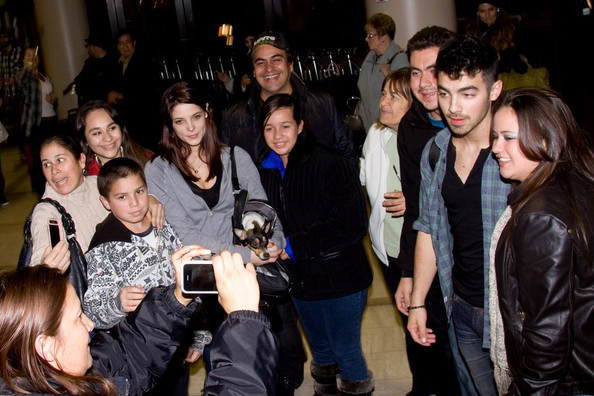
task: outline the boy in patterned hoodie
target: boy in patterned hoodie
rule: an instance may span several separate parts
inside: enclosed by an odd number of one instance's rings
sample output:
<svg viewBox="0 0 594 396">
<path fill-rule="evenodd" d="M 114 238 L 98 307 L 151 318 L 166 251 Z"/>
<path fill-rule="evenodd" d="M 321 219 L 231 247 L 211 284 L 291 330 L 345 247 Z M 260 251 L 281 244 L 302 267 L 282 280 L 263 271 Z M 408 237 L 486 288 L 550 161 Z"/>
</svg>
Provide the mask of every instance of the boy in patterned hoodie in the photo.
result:
<svg viewBox="0 0 594 396">
<path fill-rule="evenodd" d="M 128 158 L 116 158 L 103 165 L 100 170 L 97 181 L 101 201 L 107 210 L 112 212 L 97 227 L 86 254 L 88 287 L 84 297 L 83 308 L 85 314 L 94 322 L 96 329 L 109 329 L 122 320 L 139 305 L 151 288 L 173 284 L 176 280 L 171 258 L 172 253 L 182 247 L 182 243 L 175 231 L 167 221 L 161 229 L 153 227 L 148 217 L 148 194 L 144 172 L 139 164 Z M 180 357 L 191 363 L 197 360 L 204 350 L 204 346 L 212 341 L 212 335 L 207 330 L 194 330 L 189 352 Z"/>
</svg>

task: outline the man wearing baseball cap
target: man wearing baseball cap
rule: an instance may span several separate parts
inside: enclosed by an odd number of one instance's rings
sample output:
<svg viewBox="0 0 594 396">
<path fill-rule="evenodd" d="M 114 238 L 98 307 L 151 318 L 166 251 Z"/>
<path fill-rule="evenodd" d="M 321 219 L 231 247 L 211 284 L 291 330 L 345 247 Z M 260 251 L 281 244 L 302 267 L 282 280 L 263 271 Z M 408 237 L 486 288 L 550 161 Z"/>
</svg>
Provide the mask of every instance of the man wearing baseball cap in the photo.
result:
<svg viewBox="0 0 594 396">
<path fill-rule="evenodd" d="M 252 52 L 253 71 L 256 82 L 249 96 L 227 107 L 223 112 L 221 124 L 221 140 L 229 146 L 239 146 L 247 151 L 251 156 L 253 161 L 258 164 L 265 149 L 266 145 L 262 138 L 262 131 L 260 125 L 260 109 L 264 101 L 270 96 L 281 93 L 291 94 L 300 102 L 306 128 L 314 134 L 318 143 L 334 149 L 355 163 L 356 158 L 353 149 L 352 133 L 345 124 L 342 116 L 336 107 L 334 100 L 329 93 L 318 91 L 314 92 L 306 87 L 304 83 L 293 71 L 293 57 L 288 43 L 282 33 L 273 31 L 265 31 L 255 40 Z"/>
</svg>

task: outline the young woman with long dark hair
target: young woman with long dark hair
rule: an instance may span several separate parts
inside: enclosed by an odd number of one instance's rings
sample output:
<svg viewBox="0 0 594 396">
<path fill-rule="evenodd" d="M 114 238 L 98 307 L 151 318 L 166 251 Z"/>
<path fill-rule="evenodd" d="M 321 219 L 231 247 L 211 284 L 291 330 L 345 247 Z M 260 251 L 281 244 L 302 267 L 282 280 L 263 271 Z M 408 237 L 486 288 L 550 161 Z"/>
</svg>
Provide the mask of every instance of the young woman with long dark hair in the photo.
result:
<svg viewBox="0 0 594 396">
<path fill-rule="evenodd" d="M 496 276 L 491 292 L 497 291 L 499 297 L 491 295 L 491 300 L 498 303 L 499 311 L 494 305 L 491 314 L 492 351 L 496 378 L 500 393 L 527 394 L 594 394 L 594 338 L 594 237 L 594 155 L 583 130 L 579 127 L 566 103 L 553 91 L 536 88 L 521 88 L 504 93 L 494 109 L 492 140 L 492 151 L 498 160 L 502 177 L 519 183 L 508 199 L 509 205 L 495 228 L 491 249 L 492 270 Z"/>
</svg>

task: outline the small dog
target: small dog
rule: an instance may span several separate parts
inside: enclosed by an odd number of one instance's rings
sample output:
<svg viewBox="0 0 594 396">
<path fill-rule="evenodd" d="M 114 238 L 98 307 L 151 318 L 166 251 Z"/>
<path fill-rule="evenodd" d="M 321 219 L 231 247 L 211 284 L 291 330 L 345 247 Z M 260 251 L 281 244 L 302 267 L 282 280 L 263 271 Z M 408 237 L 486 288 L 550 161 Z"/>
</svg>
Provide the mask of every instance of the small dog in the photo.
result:
<svg viewBox="0 0 594 396">
<path fill-rule="evenodd" d="M 258 201 L 247 201 L 242 218 L 242 229 L 238 228 L 234 228 L 234 233 L 244 246 L 248 246 L 261 260 L 267 260 L 271 257 L 267 247 L 269 242 L 269 238 L 272 234 L 276 220 L 276 211 L 266 203 Z"/>
</svg>

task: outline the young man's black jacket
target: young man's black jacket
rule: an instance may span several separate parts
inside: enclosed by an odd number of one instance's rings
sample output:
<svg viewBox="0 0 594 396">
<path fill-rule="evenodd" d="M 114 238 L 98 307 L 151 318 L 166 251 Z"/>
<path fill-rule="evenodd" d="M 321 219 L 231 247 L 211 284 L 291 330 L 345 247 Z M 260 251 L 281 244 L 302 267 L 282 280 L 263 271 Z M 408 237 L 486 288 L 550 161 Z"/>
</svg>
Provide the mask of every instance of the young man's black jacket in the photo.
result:
<svg viewBox="0 0 594 396">
<path fill-rule="evenodd" d="M 417 235 L 417 231 L 412 228 L 414 221 L 419 217 L 419 199 L 421 180 L 420 164 L 423 150 L 428 141 L 438 133 L 442 128 L 432 125 L 429 119 L 426 108 L 415 98 L 411 107 L 400 122 L 397 135 L 397 144 L 400 161 L 401 179 L 402 188 L 406 201 L 406 208 L 401 236 L 401 243 L 398 264 L 403 271 L 403 275 L 412 276 L 414 265 L 414 255 Z"/>
</svg>

